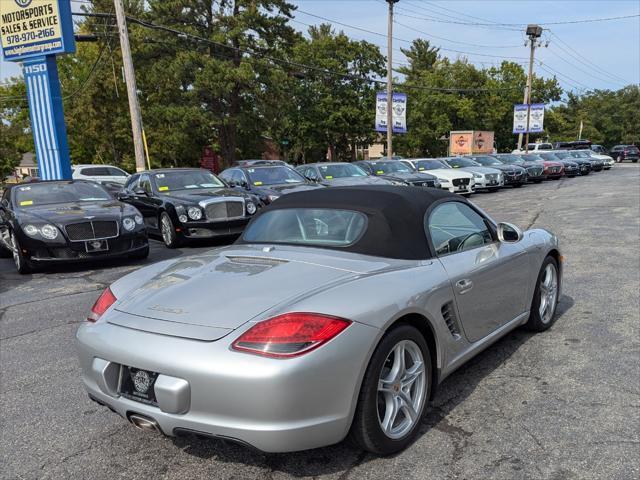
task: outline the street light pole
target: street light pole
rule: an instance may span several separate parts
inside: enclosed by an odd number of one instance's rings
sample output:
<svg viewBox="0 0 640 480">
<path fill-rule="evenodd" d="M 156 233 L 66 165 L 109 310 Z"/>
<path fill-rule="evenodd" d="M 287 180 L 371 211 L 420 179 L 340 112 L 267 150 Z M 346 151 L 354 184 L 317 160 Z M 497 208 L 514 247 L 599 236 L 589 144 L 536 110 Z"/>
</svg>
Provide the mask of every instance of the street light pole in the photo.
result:
<svg viewBox="0 0 640 480">
<path fill-rule="evenodd" d="M 526 137 L 525 142 L 525 151 L 528 147 L 529 139 L 529 127 L 532 83 L 533 69 L 535 49 L 537 45 L 535 40 L 541 36 L 543 28 L 534 24 L 527 25 L 526 33 L 529 38 L 530 48 L 530 55 L 528 73 L 523 103 L 527 105 Z M 521 132 L 518 137 L 518 149 L 519 151 L 522 147 L 523 136 Z"/>
<path fill-rule="evenodd" d="M 145 160 L 145 150 L 143 140 L 141 112 L 138 101 L 135 75 L 131 53 L 126 19 L 122 0 L 114 0 L 115 10 L 119 33 L 123 60 L 124 71 L 127 89 L 132 128 L 136 165 L 136 171 L 143 171 L 146 169 Z"/>
<path fill-rule="evenodd" d="M 387 67 L 387 158 L 391 158 L 393 155 L 393 108 L 392 61 L 393 37 L 393 12 L 394 4 L 400 0 L 385 0 L 389 3 L 388 16 L 388 24 Z"/>
</svg>

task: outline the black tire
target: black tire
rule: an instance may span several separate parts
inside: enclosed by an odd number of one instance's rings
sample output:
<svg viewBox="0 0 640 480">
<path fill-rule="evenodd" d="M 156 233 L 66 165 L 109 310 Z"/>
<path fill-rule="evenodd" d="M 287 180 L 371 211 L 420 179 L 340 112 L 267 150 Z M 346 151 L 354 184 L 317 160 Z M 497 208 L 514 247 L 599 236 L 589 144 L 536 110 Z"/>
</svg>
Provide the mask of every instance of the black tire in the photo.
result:
<svg viewBox="0 0 640 480">
<path fill-rule="evenodd" d="M 542 180 L 534 180 L 534 183 L 538 184 L 542 183 Z"/>
<path fill-rule="evenodd" d="M 616 161 L 618 163 L 622 163 L 622 156 L 618 155 L 620 156 L 617 156 Z"/>
<path fill-rule="evenodd" d="M 146 259 L 149 255 L 149 251 L 150 251 L 148 244 L 145 248 L 136 252 L 132 255 L 132 258 L 138 260 L 142 260 Z"/>
<path fill-rule="evenodd" d="M 634 163 L 637 163 L 638 161 L 638 159 L 632 159 L 633 164 Z"/>
<path fill-rule="evenodd" d="M 15 250 L 12 255 L 16 269 L 20 274 L 27 274 L 32 272 L 32 267 L 30 263 L 24 256 L 18 240 L 14 232 L 11 232 L 11 237 L 13 245 Z"/>
<path fill-rule="evenodd" d="M 516 183 L 518 184 L 513 184 L 513 187 L 516 188 L 520 188 L 524 185 L 521 183 Z"/>
<path fill-rule="evenodd" d="M 365 450 L 378 455 L 389 455 L 405 449 L 414 439 L 419 430 L 431 392 L 432 367 L 429 349 L 423 336 L 416 328 L 406 324 L 399 324 L 384 335 L 372 356 L 364 376 L 359 395 L 354 417 L 348 437 L 349 442 L 358 448 Z M 391 438 L 385 434 L 380 424 L 379 413 L 380 408 L 378 387 L 382 369 L 389 367 L 388 361 L 391 353 L 399 343 L 405 341 L 410 341 L 413 346 L 417 346 L 422 354 L 425 376 L 422 380 L 423 388 L 420 392 L 423 396 L 420 408 L 416 413 L 416 419 L 409 430 L 402 436 L 396 439 Z M 412 388 L 418 388 L 419 382 L 414 384 Z M 417 389 L 413 395 L 417 395 Z"/>
<path fill-rule="evenodd" d="M 551 256 L 547 256 L 542 265 L 538 276 L 536 282 L 529 318 L 524 327 L 529 330 L 539 332 L 549 329 L 555 322 L 555 315 L 559 298 L 558 291 L 559 293 L 560 279 L 558 265 L 555 259 Z M 540 309 L 542 298 L 541 284 L 546 276 L 546 270 L 550 264 L 555 270 L 556 277 L 555 290 L 555 300 L 551 303 L 552 311 L 549 319 L 541 317 Z"/>
<path fill-rule="evenodd" d="M 162 212 L 159 219 L 158 227 L 163 241 L 168 248 L 175 248 L 179 247 L 180 243 L 180 239 L 176 231 L 175 232 L 175 227 L 170 217 L 167 212 Z"/>
<path fill-rule="evenodd" d="M 11 258 L 12 256 L 12 252 L 1 244 L 0 245 L 0 258 Z"/>
</svg>

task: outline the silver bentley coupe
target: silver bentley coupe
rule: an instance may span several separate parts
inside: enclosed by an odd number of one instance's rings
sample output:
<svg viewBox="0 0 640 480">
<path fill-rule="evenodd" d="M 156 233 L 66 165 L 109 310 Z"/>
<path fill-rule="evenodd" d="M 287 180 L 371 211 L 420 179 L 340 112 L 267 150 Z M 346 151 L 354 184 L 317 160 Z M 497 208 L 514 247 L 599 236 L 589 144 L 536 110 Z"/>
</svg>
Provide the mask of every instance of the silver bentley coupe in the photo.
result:
<svg viewBox="0 0 640 480">
<path fill-rule="evenodd" d="M 233 245 L 158 263 L 138 270 L 118 280 L 103 292 L 76 334 L 83 381 L 92 400 L 106 406 L 139 428 L 172 436 L 190 433 L 235 441 L 270 453 L 303 450 L 337 443 L 347 438 L 360 448 L 383 456 L 404 449 L 414 438 L 438 385 L 467 360 L 518 326 L 541 332 L 552 326 L 561 287 L 562 259 L 556 236 L 541 228 L 523 232 L 512 224 L 495 222 L 468 200 L 438 189 L 388 186 L 363 186 L 313 190 L 289 194 L 260 211 Z"/>
</svg>

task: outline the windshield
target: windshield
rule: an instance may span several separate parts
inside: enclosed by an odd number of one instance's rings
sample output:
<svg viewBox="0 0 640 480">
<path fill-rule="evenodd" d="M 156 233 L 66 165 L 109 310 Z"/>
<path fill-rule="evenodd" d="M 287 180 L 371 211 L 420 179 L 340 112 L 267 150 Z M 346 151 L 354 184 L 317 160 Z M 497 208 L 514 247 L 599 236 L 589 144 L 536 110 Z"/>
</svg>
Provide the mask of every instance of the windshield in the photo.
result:
<svg viewBox="0 0 640 480">
<path fill-rule="evenodd" d="M 478 156 L 476 157 L 471 157 L 472 159 L 473 160 L 477 162 L 484 166 L 497 166 L 502 165 L 504 164 L 495 158 L 487 156 Z"/>
<path fill-rule="evenodd" d="M 255 186 L 305 183 L 305 179 L 297 172 L 288 167 L 282 166 L 271 166 L 267 167 L 246 168 L 245 171 L 249 177 L 251 184 Z"/>
<path fill-rule="evenodd" d="M 542 157 L 543 160 L 550 161 L 557 161 L 561 159 L 561 158 L 558 154 L 550 153 L 542 153 L 538 156 Z"/>
<path fill-rule="evenodd" d="M 225 186 L 223 182 L 210 172 L 203 170 L 178 170 L 171 172 L 157 173 L 153 175 L 159 192 L 215 188 L 221 188 Z"/>
<path fill-rule="evenodd" d="M 544 159 L 538 154 L 524 154 L 526 155 L 522 155 L 523 159 L 529 161 L 543 161 Z"/>
<path fill-rule="evenodd" d="M 323 246 L 337 246 L 341 247 L 350 245 L 360 238 L 366 229 L 367 221 L 365 215 L 359 212 L 344 210 L 301 208 L 294 208 L 290 209 L 281 209 L 265 212 L 249 224 L 243 235 L 243 240 L 247 242 L 268 243 L 297 244 Z"/>
<path fill-rule="evenodd" d="M 463 158 L 457 157 L 453 158 L 449 158 L 445 161 L 453 168 L 461 168 L 478 166 L 479 165 L 475 162 L 471 160 Z"/>
<path fill-rule="evenodd" d="M 99 184 L 91 182 L 75 182 L 73 183 L 40 183 L 17 187 L 15 190 L 15 199 L 16 205 L 23 207 L 74 202 L 107 201 L 112 199 L 111 195 Z"/>
<path fill-rule="evenodd" d="M 445 169 L 450 168 L 442 162 L 438 160 L 418 160 L 413 162 L 417 170 L 420 171 L 440 169 Z"/>
<path fill-rule="evenodd" d="M 573 152 L 571 152 L 571 156 L 575 158 L 587 158 L 590 156 L 584 152 L 576 151 Z"/>
<path fill-rule="evenodd" d="M 522 163 L 523 159 L 524 158 L 520 155 L 508 154 L 502 154 L 495 157 L 500 161 L 506 164 L 518 164 Z"/>
<path fill-rule="evenodd" d="M 334 164 L 318 166 L 318 168 L 323 178 L 328 179 L 339 178 L 356 177 L 360 177 L 367 176 L 366 172 L 360 168 L 351 164 L 345 163 L 343 164 Z"/>
<path fill-rule="evenodd" d="M 414 171 L 408 166 L 400 161 L 389 161 L 387 162 L 372 162 L 371 165 L 373 172 L 377 175 L 381 175 L 396 172 L 411 173 Z"/>
</svg>

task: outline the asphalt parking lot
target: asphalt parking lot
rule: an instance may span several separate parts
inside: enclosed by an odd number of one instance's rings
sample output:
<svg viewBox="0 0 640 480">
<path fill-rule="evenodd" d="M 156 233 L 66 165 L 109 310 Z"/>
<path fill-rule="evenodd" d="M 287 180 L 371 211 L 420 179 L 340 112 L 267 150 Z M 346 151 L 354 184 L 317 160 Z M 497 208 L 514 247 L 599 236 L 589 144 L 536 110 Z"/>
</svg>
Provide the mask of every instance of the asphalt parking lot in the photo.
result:
<svg viewBox="0 0 640 480">
<path fill-rule="evenodd" d="M 17 275 L 11 260 L 0 258 L 0 478 L 147 478 L 281 479 L 286 478 L 385 479 L 628 479 L 640 477 L 640 165 L 622 163 L 608 172 L 475 196 L 471 198 L 497 220 L 511 221 L 524 228 L 545 227 L 558 234 L 566 258 L 563 295 L 559 307 L 560 318 L 551 330 L 536 336 L 518 329 L 468 363 L 445 381 L 433 402 L 418 440 L 405 452 L 385 459 L 353 450 L 342 444 L 313 451 L 273 455 L 262 454 L 231 444 L 194 438 L 173 439 L 137 431 L 126 421 L 88 399 L 81 384 L 74 346 L 75 329 L 106 285 L 143 264 L 191 252 L 211 245 L 170 251 L 154 240 L 148 261 L 63 269 L 26 276 Z"/>
</svg>

